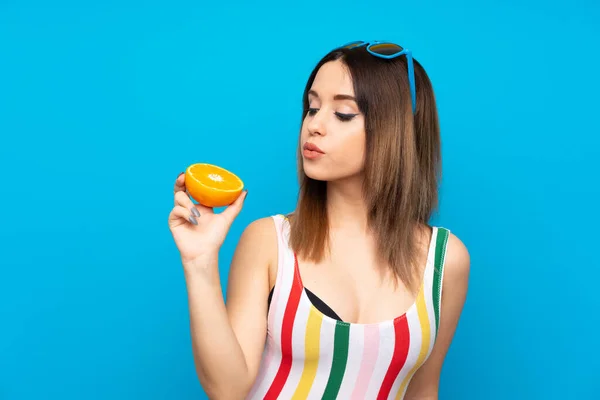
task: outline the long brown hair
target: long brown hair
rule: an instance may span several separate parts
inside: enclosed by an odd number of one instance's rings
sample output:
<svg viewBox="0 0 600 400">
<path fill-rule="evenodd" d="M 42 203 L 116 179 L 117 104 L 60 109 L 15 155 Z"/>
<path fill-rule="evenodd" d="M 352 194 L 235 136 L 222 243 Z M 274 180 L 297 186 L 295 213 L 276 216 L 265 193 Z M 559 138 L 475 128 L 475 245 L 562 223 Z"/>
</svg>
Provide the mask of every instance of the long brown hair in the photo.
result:
<svg viewBox="0 0 600 400">
<path fill-rule="evenodd" d="M 308 110 L 308 94 L 319 68 L 327 62 L 341 60 L 347 68 L 352 78 L 357 105 L 365 117 L 366 151 L 363 192 L 368 209 L 368 224 L 375 237 L 379 259 L 391 267 L 394 276 L 402 281 L 409 290 L 417 292 L 417 280 L 420 236 L 416 234 L 418 226 L 426 225 L 438 203 L 438 182 L 440 174 L 441 157 L 439 123 L 432 85 L 424 69 L 417 61 L 413 59 L 416 89 L 416 112 L 413 116 L 407 71 L 407 58 L 403 56 L 388 60 L 373 56 L 366 51 L 365 47 L 350 49 L 337 49 L 327 54 L 316 66 L 309 77 L 304 90 L 302 121 Z M 329 226 L 326 207 L 327 195 L 327 182 L 311 179 L 304 173 L 299 144 L 298 149 L 298 163 L 300 190 L 297 207 L 291 219 L 290 245 L 297 254 L 314 262 L 321 260 L 329 248 Z"/>
</svg>

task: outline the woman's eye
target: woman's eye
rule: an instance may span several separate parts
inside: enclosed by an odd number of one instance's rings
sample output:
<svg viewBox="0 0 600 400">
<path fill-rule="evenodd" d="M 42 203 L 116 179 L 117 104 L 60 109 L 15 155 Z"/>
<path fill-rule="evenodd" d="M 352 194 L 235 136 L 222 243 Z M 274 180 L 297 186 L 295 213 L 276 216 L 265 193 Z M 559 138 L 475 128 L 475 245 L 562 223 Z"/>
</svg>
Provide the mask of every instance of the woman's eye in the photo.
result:
<svg viewBox="0 0 600 400">
<path fill-rule="evenodd" d="M 337 116 L 339 120 L 344 121 L 349 121 L 351 120 L 359 114 L 348 114 L 340 113 L 336 112 L 335 115 Z"/>
<path fill-rule="evenodd" d="M 352 119 L 358 115 L 359 114 L 348 114 L 336 112 L 334 113 L 339 120 L 344 122 L 352 120 Z M 308 108 L 307 113 L 308 116 L 315 116 L 319 110 L 318 108 L 314 108 L 310 107 L 312 108 Z"/>
</svg>

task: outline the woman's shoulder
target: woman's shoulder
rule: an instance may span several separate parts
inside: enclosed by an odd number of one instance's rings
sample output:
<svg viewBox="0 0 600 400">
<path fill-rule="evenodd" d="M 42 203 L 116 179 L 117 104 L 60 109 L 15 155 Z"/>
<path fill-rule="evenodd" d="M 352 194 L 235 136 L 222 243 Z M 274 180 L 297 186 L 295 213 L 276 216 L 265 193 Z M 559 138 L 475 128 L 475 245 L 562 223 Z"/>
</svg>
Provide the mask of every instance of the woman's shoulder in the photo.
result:
<svg viewBox="0 0 600 400">
<path fill-rule="evenodd" d="M 265 216 L 252 220 L 245 228 L 242 237 L 251 237 L 255 240 L 260 239 L 264 239 L 274 235 L 276 231 L 275 228 L 275 224 L 277 223 L 277 219 L 278 215 L 268 215 L 270 216 Z"/>
<path fill-rule="evenodd" d="M 245 231 L 249 231 L 252 235 L 262 235 L 271 233 L 275 232 L 275 228 L 277 224 L 281 224 L 285 222 L 289 222 L 289 220 L 294 213 L 283 214 L 282 212 L 278 214 L 266 215 L 253 220 L 249 223 L 245 229 Z"/>
<path fill-rule="evenodd" d="M 283 230 L 286 223 L 289 223 L 289 218 L 291 214 L 273 214 L 260 217 L 250 222 L 243 231 L 240 241 L 250 243 L 258 249 L 256 250 L 274 250 L 278 242 L 277 237 Z"/>
</svg>

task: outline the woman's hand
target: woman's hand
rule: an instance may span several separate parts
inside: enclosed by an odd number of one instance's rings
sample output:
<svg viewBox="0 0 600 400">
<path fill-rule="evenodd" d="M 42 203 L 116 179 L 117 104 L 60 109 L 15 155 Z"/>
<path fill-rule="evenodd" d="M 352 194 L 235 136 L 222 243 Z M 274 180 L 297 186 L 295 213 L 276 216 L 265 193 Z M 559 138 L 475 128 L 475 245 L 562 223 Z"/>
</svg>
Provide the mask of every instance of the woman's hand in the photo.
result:
<svg viewBox="0 0 600 400">
<path fill-rule="evenodd" d="M 241 210 L 247 194 L 247 189 L 238 198 L 221 213 L 215 214 L 212 208 L 194 204 L 186 192 L 185 183 L 185 176 L 182 172 L 176 179 L 174 190 L 175 205 L 168 218 L 169 227 L 181 256 L 184 265 L 194 265 L 196 261 L 216 256 L 234 220 Z"/>
</svg>

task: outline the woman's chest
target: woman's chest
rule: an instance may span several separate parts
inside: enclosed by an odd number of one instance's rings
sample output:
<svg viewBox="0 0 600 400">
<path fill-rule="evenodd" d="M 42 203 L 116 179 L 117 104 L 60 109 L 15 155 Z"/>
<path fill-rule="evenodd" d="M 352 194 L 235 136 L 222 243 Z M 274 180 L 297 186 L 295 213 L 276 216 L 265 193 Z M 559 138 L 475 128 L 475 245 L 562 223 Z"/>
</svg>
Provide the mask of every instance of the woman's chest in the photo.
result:
<svg viewBox="0 0 600 400">
<path fill-rule="evenodd" d="M 311 292 L 337 314 L 342 321 L 352 323 L 371 324 L 393 319 L 406 312 L 415 300 L 415 295 L 408 291 L 401 281 L 395 281 L 388 266 L 380 264 L 366 249 L 356 249 L 347 248 L 332 252 L 331 256 L 317 263 L 298 259 L 298 270 L 304 287 Z"/>
</svg>

